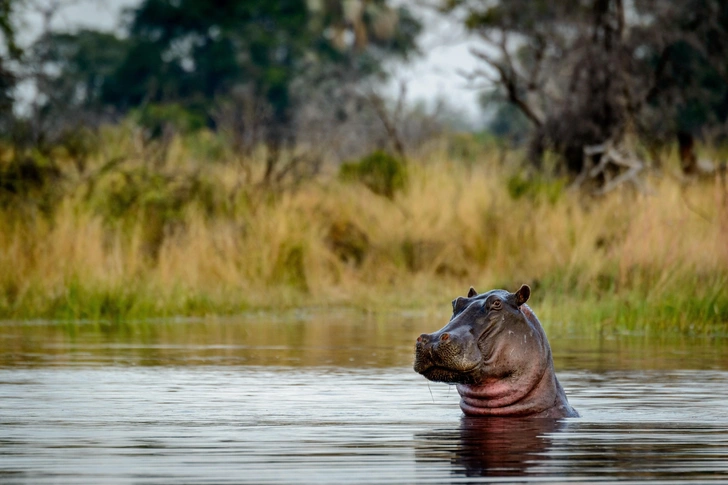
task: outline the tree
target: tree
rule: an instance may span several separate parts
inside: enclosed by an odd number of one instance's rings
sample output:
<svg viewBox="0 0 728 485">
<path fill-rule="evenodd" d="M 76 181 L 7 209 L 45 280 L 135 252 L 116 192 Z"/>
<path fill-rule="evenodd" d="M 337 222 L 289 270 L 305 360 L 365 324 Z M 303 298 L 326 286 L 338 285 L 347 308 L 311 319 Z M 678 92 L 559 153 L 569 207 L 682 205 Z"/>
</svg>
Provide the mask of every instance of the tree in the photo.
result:
<svg viewBox="0 0 728 485">
<path fill-rule="evenodd" d="M 649 137 L 655 129 L 655 112 L 670 112 L 668 130 L 673 133 L 684 131 L 687 124 L 692 132 L 712 123 L 722 123 L 725 119 L 726 70 L 724 61 L 728 46 L 728 6 L 723 2 L 707 0 L 685 0 L 678 2 L 662 2 L 658 0 L 638 0 L 628 4 L 620 0 L 563 1 L 559 2 L 516 0 L 489 2 L 466 0 L 447 0 L 443 6 L 447 11 L 464 16 L 466 26 L 484 41 L 484 47 L 473 52 L 490 67 L 477 73 L 489 78 L 508 99 L 530 121 L 532 155 L 536 164 L 546 148 L 562 155 L 565 170 L 575 176 L 585 169 L 585 148 L 606 143 L 619 144 L 630 131 Z"/>
<path fill-rule="evenodd" d="M 232 131 L 242 151 L 263 142 L 269 152 L 263 181 L 271 182 L 291 169 L 279 167 L 282 153 L 296 144 L 298 114 L 309 100 L 319 98 L 311 93 L 315 86 L 324 87 L 337 96 L 348 92 L 339 86 L 383 74 L 382 61 L 393 56 L 406 56 L 415 50 L 415 40 L 421 27 L 404 7 L 392 8 L 386 0 L 237 0 L 145 0 L 131 12 L 127 38 L 85 30 L 74 34 L 62 33 L 49 38 L 38 50 L 53 53 L 44 57 L 51 60 L 58 74 L 50 90 L 86 109 L 111 108 L 119 114 L 134 109 L 148 110 L 157 105 L 180 106 L 206 121 L 209 126 Z"/>
<path fill-rule="evenodd" d="M 75 33 L 51 32 L 39 39 L 33 46 L 31 52 L 32 59 L 42 64 L 36 69 L 56 72 L 58 75 L 48 75 L 45 80 L 46 86 L 40 87 L 48 99 L 45 104 L 55 106 L 58 111 L 81 110 L 88 112 L 101 108 L 104 102 L 104 95 L 111 89 L 112 83 L 118 82 L 115 77 L 119 66 L 129 53 L 129 43 L 110 33 L 84 29 Z M 129 89 L 135 89 L 138 85 L 130 84 Z"/>
<path fill-rule="evenodd" d="M 7 117 L 12 111 L 13 101 L 12 91 L 15 87 L 16 77 L 11 71 L 8 65 L 8 60 L 19 60 L 21 56 L 22 52 L 15 40 L 15 29 L 13 25 L 13 20 L 14 10 L 19 2 L 16 0 L 0 0 L 0 38 L 4 39 L 5 52 L 0 52 L 0 120 Z"/>
<path fill-rule="evenodd" d="M 644 56 L 653 72 L 653 83 L 645 97 L 643 110 L 640 119 L 642 131 L 652 137 L 662 138 L 677 135 L 683 171 L 688 174 L 698 172 L 697 159 L 693 150 L 695 137 L 712 133 L 717 141 L 726 140 L 726 121 L 728 117 L 728 66 L 725 61 L 728 56 L 728 6 L 725 2 L 706 0 L 685 0 L 681 2 L 660 3 L 653 0 L 642 0 L 634 5 L 643 15 L 652 19 L 652 23 L 640 26 L 640 35 L 648 40 L 644 45 Z"/>
</svg>

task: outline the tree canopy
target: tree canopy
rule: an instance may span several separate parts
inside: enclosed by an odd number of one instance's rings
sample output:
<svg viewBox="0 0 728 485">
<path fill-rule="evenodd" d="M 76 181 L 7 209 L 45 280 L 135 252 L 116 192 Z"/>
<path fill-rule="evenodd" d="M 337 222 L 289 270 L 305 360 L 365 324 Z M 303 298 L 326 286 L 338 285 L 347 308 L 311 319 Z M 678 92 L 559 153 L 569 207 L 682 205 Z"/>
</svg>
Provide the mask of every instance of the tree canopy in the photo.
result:
<svg viewBox="0 0 728 485">
<path fill-rule="evenodd" d="M 723 126 L 727 120 L 728 82 L 725 58 L 728 53 L 728 3 L 712 0 L 683 0 L 679 2 L 603 0 L 553 2 L 516 0 L 489 2 L 465 0 L 445 0 L 443 10 L 461 15 L 467 28 L 478 35 L 485 45 L 474 53 L 491 68 L 480 74 L 489 77 L 507 100 L 519 109 L 532 125 L 532 147 L 535 161 L 545 149 L 552 149 L 563 155 L 568 170 L 575 174 L 582 170 L 585 147 L 621 139 L 629 131 L 649 139 L 680 133 L 692 137 L 707 128 Z"/>
<path fill-rule="evenodd" d="M 71 32 L 47 31 L 21 56 L 14 37 L 13 15 L 22 0 L 0 0 L 0 35 L 5 41 L 7 55 L 0 59 L 0 113 L 11 113 L 17 75 L 35 82 L 34 121 L 48 130 L 89 120 L 118 119 L 131 113 L 149 128 L 150 136 L 161 136 L 171 120 L 184 127 L 206 126 L 233 134 L 235 149 L 266 145 L 273 165 L 280 152 L 296 145 L 303 132 L 318 124 L 311 112 L 327 113 L 329 126 L 335 126 L 360 109 L 362 80 L 386 78 L 388 60 L 406 59 L 417 51 L 416 42 L 422 28 L 405 4 L 387 0 L 145 0 L 127 11 L 122 34 L 86 29 Z M 491 80 L 494 90 L 481 96 L 496 119 L 491 128 L 499 135 L 529 132 L 531 159 L 537 163 L 549 150 L 561 154 L 562 168 L 573 176 L 584 171 L 585 147 L 620 141 L 633 132 L 648 143 L 660 144 L 677 137 L 683 147 L 692 146 L 692 138 L 709 132 L 719 140 L 728 137 L 728 3 L 715 0 L 633 0 L 567 0 L 553 3 L 545 0 L 440 0 L 443 12 L 454 16 L 483 42 L 473 53 L 488 66 L 473 74 Z M 390 134 L 396 132 L 379 99 L 372 108 Z"/>
<path fill-rule="evenodd" d="M 18 59 L 22 53 L 16 42 L 15 35 L 15 29 L 13 23 L 13 15 L 17 0 L 0 0 L 0 37 L 4 42 L 4 52 L 0 52 L 0 120 L 8 113 L 12 110 L 13 99 L 12 92 L 15 86 L 15 77 L 6 64 L 8 59 Z"/>
<path fill-rule="evenodd" d="M 343 65 L 363 77 L 381 72 L 381 62 L 389 56 L 405 56 L 413 51 L 420 26 L 405 8 L 394 9 L 384 0 L 373 0 L 360 2 L 285 0 L 273 2 L 265 0 L 228 1 L 210 0 L 145 0 L 136 8 L 131 10 L 127 37 L 122 39 L 110 34 L 86 30 L 75 33 L 57 33 L 42 42 L 59 68 L 57 78 L 65 83 L 76 83 L 84 104 L 102 104 L 123 111 L 148 103 L 180 102 L 190 107 L 208 106 L 215 98 L 228 95 L 241 86 L 250 87 L 257 97 L 266 101 L 276 122 L 284 121 L 290 108 L 292 82 L 302 75 L 327 65 Z"/>
<path fill-rule="evenodd" d="M 124 36 L 88 29 L 71 32 L 46 32 L 32 47 L 28 65 L 36 78 L 36 84 L 43 97 L 37 111 L 46 119 L 73 123 L 73 118 L 121 116 L 134 110 L 156 127 L 160 126 L 153 118 L 185 118 L 199 120 L 186 126 L 205 124 L 215 129 L 222 122 L 241 144 L 250 147 L 263 142 L 269 149 L 269 170 L 273 168 L 281 150 L 294 145 L 297 137 L 296 118 L 316 99 L 352 96 L 341 86 L 357 84 L 368 78 L 385 76 L 384 61 L 393 58 L 406 58 L 416 52 L 416 40 L 422 27 L 405 7 L 393 7 L 388 0 L 236 0 L 145 0 L 128 11 Z M 317 95 L 316 90 L 329 90 L 326 96 Z M 340 99 L 339 105 L 344 106 L 347 99 Z M 158 135 L 161 131 L 155 128 L 151 132 Z"/>
</svg>

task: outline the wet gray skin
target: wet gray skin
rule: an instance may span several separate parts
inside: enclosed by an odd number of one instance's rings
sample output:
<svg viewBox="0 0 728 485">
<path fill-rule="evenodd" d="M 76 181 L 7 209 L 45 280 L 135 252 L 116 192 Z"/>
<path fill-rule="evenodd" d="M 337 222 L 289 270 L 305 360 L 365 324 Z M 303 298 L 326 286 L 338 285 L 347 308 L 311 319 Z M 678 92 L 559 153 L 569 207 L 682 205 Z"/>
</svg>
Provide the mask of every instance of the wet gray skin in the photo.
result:
<svg viewBox="0 0 728 485">
<path fill-rule="evenodd" d="M 569 404 L 564 391 L 555 375 L 550 346 L 540 323 L 526 303 L 530 295 L 530 287 L 524 285 L 514 294 L 498 288 L 479 295 L 472 287 L 467 297 L 458 297 L 453 302 L 453 314 L 447 325 L 436 332 L 419 336 L 416 345 L 414 369 L 429 380 L 457 384 L 457 390 L 461 396 L 460 407 L 467 416 L 527 416 L 557 418 L 579 416 Z"/>
</svg>

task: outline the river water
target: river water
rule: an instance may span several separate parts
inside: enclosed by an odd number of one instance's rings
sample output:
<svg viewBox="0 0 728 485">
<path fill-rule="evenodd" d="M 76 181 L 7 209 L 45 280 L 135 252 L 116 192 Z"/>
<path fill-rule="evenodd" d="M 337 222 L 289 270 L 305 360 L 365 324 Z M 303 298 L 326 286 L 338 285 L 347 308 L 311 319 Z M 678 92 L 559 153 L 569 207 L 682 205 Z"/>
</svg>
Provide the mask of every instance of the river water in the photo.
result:
<svg viewBox="0 0 728 485">
<path fill-rule="evenodd" d="M 572 483 L 597 482 L 728 483 L 728 341 L 717 338 L 652 338 L 645 336 L 584 336 L 549 332 L 559 379 L 582 417 L 562 420 L 463 418 L 458 406 L 459 396 L 453 387 L 428 382 L 411 370 L 414 338 L 423 331 L 432 332 L 445 322 L 422 316 L 371 317 L 344 312 L 326 315 L 251 315 L 240 319 L 203 321 L 172 320 L 115 324 L 72 322 L 0 322 L 0 484 L 49 484 L 358 483 Z"/>
</svg>

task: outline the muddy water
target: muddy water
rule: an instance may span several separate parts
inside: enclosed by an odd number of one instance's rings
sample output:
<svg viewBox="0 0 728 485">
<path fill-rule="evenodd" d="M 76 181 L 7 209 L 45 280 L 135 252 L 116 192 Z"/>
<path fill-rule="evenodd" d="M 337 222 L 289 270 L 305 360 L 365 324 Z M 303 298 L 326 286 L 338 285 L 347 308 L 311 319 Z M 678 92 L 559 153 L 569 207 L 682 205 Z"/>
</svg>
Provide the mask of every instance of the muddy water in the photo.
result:
<svg viewBox="0 0 728 485">
<path fill-rule="evenodd" d="M 356 314 L 255 316 L 235 320 L 134 322 L 124 324 L 0 322 L 0 483 L 118 483 L 122 484 L 183 483 L 380 483 L 597 482 L 728 483 L 728 342 L 720 339 L 674 339 L 639 337 L 586 338 L 549 331 L 559 377 L 581 418 L 558 421 L 463 419 L 454 387 L 429 383 L 411 370 L 413 340 L 420 332 L 436 330 L 441 322 L 421 317 L 366 318 Z"/>
</svg>

